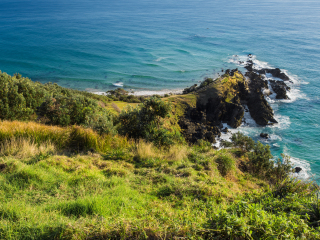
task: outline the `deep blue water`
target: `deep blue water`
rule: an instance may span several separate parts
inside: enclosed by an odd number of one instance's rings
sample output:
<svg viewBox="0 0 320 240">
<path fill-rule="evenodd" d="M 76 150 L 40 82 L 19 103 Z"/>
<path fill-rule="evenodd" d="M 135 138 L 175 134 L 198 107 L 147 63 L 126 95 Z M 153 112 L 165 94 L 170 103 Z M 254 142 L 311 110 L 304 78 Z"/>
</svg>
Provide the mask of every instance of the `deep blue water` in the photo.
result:
<svg viewBox="0 0 320 240">
<path fill-rule="evenodd" d="M 319 138 L 320 134 L 319 120 L 320 106 L 319 88 L 320 72 L 320 1 L 270 0 L 244 0 L 216 1 L 164 0 L 160 1 L 134 0 L 19 0 L 0 0 L 0 69 L 10 74 L 17 72 L 34 80 L 42 82 L 56 82 L 62 86 L 86 90 L 103 92 L 115 87 L 111 84 L 119 81 L 123 82 L 125 88 L 137 91 L 146 90 L 180 89 L 191 85 L 207 76 L 215 76 L 221 69 L 238 67 L 229 60 L 235 55 L 242 57 L 250 53 L 255 55 L 258 63 L 263 63 L 286 70 L 296 80 L 291 94 L 292 101 L 275 101 L 272 105 L 280 122 L 277 126 L 265 128 L 243 127 L 243 131 L 256 138 L 261 131 L 270 132 L 272 138 L 266 142 L 271 145 L 273 153 L 278 156 L 281 152 L 291 155 L 295 164 L 302 165 L 310 175 L 320 172 Z"/>
</svg>

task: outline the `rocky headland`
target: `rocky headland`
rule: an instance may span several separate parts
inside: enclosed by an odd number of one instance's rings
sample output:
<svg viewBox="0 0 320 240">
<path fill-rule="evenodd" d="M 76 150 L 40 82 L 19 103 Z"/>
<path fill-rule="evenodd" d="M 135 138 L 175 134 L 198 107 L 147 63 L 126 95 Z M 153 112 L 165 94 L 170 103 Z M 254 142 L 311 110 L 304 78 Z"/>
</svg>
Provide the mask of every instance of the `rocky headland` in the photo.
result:
<svg viewBox="0 0 320 240">
<path fill-rule="evenodd" d="M 245 111 L 249 113 L 256 123 L 262 126 L 277 124 L 273 110 L 267 101 L 265 97 L 276 93 L 275 99 L 289 99 L 287 92 L 290 88 L 285 81 L 290 81 L 289 77 L 278 68 L 271 69 L 271 68 L 256 69 L 250 55 L 244 67 L 247 70 L 244 74 L 237 69 L 231 70 L 226 70 L 223 75 L 216 79 L 207 78 L 198 86 L 196 84 L 182 91 L 184 95 L 194 95 L 192 104 L 187 101 L 180 101 L 184 106 L 183 114 L 180 113 L 178 123 L 187 141 L 194 143 L 199 139 L 203 139 L 211 142 L 215 142 L 215 137 L 220 136 L 222 132 L 226 132 L 229 130 L 223 127 L 223 123 L 227 123 L 231 128 L 237 128 L 245 121 L 244 116 Z M 273 79 L 265 77 L 270 73 Z"/>
</svg>

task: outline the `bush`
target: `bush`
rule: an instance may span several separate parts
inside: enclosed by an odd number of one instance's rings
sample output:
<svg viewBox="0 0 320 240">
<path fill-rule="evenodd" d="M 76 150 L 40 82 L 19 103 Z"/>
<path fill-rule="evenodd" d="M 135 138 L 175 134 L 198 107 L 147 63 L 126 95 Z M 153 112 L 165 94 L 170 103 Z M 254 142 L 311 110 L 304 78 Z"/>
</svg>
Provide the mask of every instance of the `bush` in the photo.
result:
<svg viewBox="0 0 320 240">
<path fill-rule="evenodd" d="M 288 156 L 282 155 L 283 159 L 277 159 L 277 162 L 272 161 L 273 156 L 270 151 L 270 145 L 264 145 L 258 141 L 254 146 L 252 151 L 247 154 L 249 159 L 248 164 L 248 168 L 250 173 L 255 176 L 267 180 L 272 183 L 276 183 L 285 179 L 288 178 L 290 173 L 292 173 L 293 169 Z"/>
<path fill-rule="evenodd" d="M 263 208 L 260 204 L 250 203 L 241 201 L 232 205 L 232 206 L 212 217 L 207 226 L 208 231 L 212 233 L 208 239 L 218 237 L 218 239 L 318 239 L 319 235 L 317 232 L 310 229 L 304 220 L 298 215 L 293 213 L 289 214 L 282 212 L 278 212 L 274 213 L 266 211 Z"/>
<path fill-rule="evenodd" d="M 222 176 L 226 176 L 229 173 L 236 168 L 236 163 L 234 157 L 229 153 L 224 152 L 220 152 L 217 156 L 215 160 L 218 165 L 218 169 L 220 173 Z"/>
<path fill-rule="evenodd" d="M 145 98 L 142 96 L 138 97 L 133 95 L 129 95 L 129 92 L 121 88 L 118 88 L 114 90 L 107 91 L 108 97 L 115 101 L 122 101 L 130 103 L 139 103 L 143 102 Z"/>
<path fill-rule="evenodd" d="M 129 106 L 124 110 L 120 114 L 118 118 L 119 124 L 118 130 L 120 134 L 125 135 L 129 137 L 137 140 L 141 138 L 159 145 L 167 146 L 171 144 L 176 140 L 181 138 L 180 133 L 176 131 L 171 132 L 163 127 L 163 118 L 168 116 L 171 109 L 171 105 L 162 101 L 161 99 L 155 97 L 151 97 L 143 102 L 138 108 L 133 108 Z"/>
<path fill-rule="evenodd" d="M 256 176 L 265 177 L 270 176 L 271 172 L 269 171 L 272 170 L 274 166 L 274 162 L 270 161 L 273 157 L 271 154 L 269 145 L 266 145 L 266 146 L 259 142 L 258 142 L 253 146 L 253 151 L 248 153 L 249 162 L 249 169 L 252 174 Z"/>
<path fill-rule="evenodd" d="M 85 121 L 84 125 L 87 127 L 91 128 L 96 131 L 101 135 L 102 134 L 109 134 L 113 135 L 117 133 L 117 131 L 113 124 L 113 116 L 110 112 L 106 111 L 102 111 L 104 112 L 89 114 L 87 115 Z"/>
<path fill-rule="evenodd" d="M 41 90 L 40 84 L 34 83 L 29 79 L 21 77 L 17 75 L 13 77 L 10 76 L 5 73 L 0 73 L 0 119 L 13 120 L 20 119 L 22 120 L 29 119 L 34 112 L 36 107 L 40 105 L 46 93 Z"/>
<path fill-rule="evenodd" d="M 205 78 L 203 82 L 201 82 L 200 86 L 197 86 L 197 84 L 195 84 L 188 88 L 186 88 L 183 90 L 183 94 L 187 94 L 191 92 L 194 92 L 209 85 L 209 84 L 214 82 L 215 81 L 211 78 Z"/>
<path fill-rule="evenodd" d="M 106 117 L 107 113 L 104 109 L 99 106 L 111 100 L 105 96 L 101 96 L 86 92 L 64 88 L 52 83 L 42 84 L 38 82 L 33 82 L 27 78 L 22 78 L 20 74 L 15 74 L 13 77 L 5 73 L 0 73 L 0 119 L 11 120 L 24 120 L 35 119 L 36 117 L 35 113 L 45 122 L 49 124 L 64 126 L 75 124 L 83 124 L 87 121 L 91 122 L 98 121 L 99 128 L 95 123 L 93 127 L 100 132 L 111 132 L 105 128 L 109 128 L 112 129 L 110 117 Z M 93 118 L 92 120 L 88 119 L 91 117 Z"/>
<path fill-rule="evenodd" d="M 234 134 L 233 133 L 231 139 L 233 144 L 235 147 L 239 147 L 242 151 L 243 152 L 247 152 L 252 150 L 255 145 L 255 143 L 253 139 L 249 137 L 244 135 L 243 133 L 238 132 Z"/>
<path fill-rule="evenodd" d="M 79 124 L 84 124 L 88 116 L 92 116 L 95 111 L 97 111 L 98 107 L 97 102 L 89 98 L 81 96 L 74 96 L 68 97 L 60 95 L 54 98 L 47 98 L 41 105 L 38 109 L 37 113 L 40 117 L 48 119 L 47 123 L 55 125 L 67 126 L 76 124 L 81 125 Z"/>
</svg>

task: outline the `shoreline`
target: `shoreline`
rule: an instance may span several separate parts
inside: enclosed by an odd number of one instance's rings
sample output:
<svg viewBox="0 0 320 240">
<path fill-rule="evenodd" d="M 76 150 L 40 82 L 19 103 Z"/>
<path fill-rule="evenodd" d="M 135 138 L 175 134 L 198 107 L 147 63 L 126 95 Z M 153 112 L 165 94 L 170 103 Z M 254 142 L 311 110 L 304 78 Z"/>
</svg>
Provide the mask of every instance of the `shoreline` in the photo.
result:
<svg viewBox="0 0 320 240">
<path fill-rule="evenodd" d="M 163 96 L 167 94 L 170 95 L 175 95 L 182 94 L 184 89 L 175 89 L 171 90 L 165 89 L 164 90 L 160 90 L 156 91 L 152 90 L 148 90 L 134 91 L 129 93 L 129 95 L 140 96 L 147 96 L 158 95 Z M 105 92 L 97 92 L 91 91 L 88 89 L 87 89 L 84 91 L 91 93 L 99 95 L 109 95 Z"/>
</svg>

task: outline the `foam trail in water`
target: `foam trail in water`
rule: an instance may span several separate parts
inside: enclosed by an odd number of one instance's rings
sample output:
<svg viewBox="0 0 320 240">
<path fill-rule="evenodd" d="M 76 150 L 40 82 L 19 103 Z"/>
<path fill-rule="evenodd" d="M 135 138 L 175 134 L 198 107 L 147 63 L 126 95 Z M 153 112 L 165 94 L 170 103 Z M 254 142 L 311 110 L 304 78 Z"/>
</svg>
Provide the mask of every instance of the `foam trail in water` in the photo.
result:
<svg viewBox="0 0 320 240">
<path fill-rule="evenodd" d="M 156 62 L 160 62 L 162 60 L 167 58 L 165 57 L 160 57 L 155 60 Z"/>
<path fill-rule="evenodd" d="M 294 177 L 300 179 L 310 179 L 312 175 L 311 172 L 310 164 L 306 161 L 298 158 L 290 157 L 290 162 L 292 163 L 293 167 L 300 167 L 302 170 L 298 173 L 292 173 L 292 177 Z"/>
<path fill-rule="evenodd" d="M 297 76 L 289 73 L 286 69 L 281 69 L 282 72 L 286 74 L 289 78 L 289 81 L 285 81 L 285 83 L 292 89 L 288 91 L 287 90 L 287 94 L 290 99 L 283 99 L 279 100 L 274 97 L 274 101 L 289 103 L 296 101 L 298 99 L 308 99 L 306 95 L 302 93 L 301 92 L 298 88 L 301 84 L 308 84 L 308 82 L 306 82 L 301 79 Z M 252 55 L 249 59 L 249 57 L 245 55 L 237 56 L 239 55 L 233 55 L 228 61 L 229 63 L 233 63 L 239 66 L 243 67 L 247 65 L 248 64 L 248 60 L 251 60 L 253 64 L 253 69 L 258 70 L 260 70 L 264 68 L 268 69 L 272 69 L 273 67 L 267 62 L 262 61 L 258 60 L 256 56 Z M 272 76 L 272 74 L 267 73 L 265 76 L 266 80 L 270 80 L 283 81 L 283 80 Z M 269 85 L 269 89 L 272 90 L 272 89 Z"/>
</svg>

